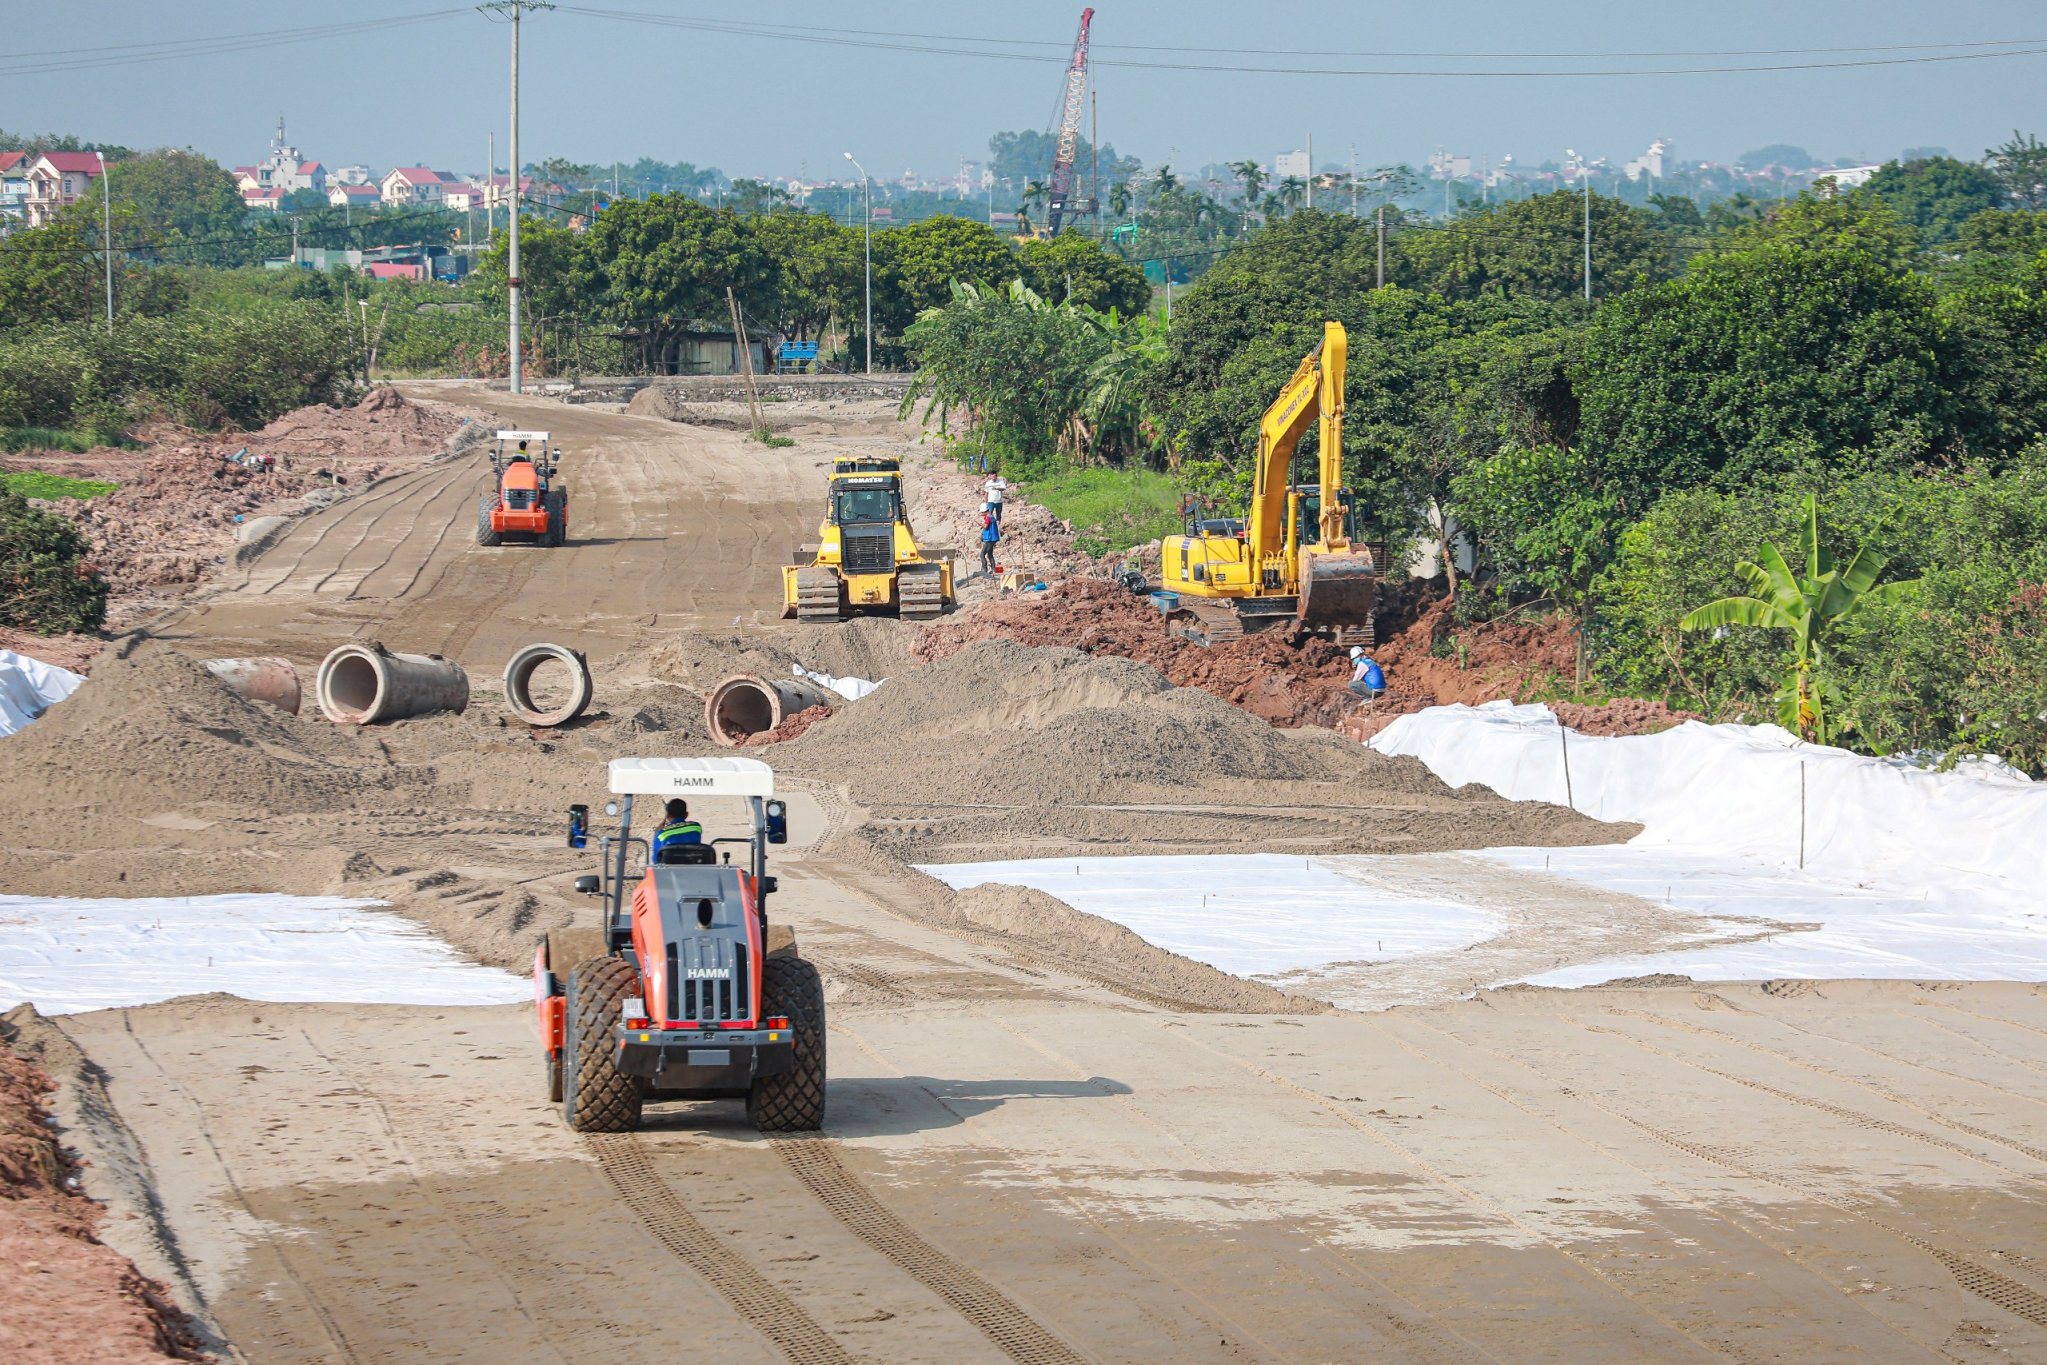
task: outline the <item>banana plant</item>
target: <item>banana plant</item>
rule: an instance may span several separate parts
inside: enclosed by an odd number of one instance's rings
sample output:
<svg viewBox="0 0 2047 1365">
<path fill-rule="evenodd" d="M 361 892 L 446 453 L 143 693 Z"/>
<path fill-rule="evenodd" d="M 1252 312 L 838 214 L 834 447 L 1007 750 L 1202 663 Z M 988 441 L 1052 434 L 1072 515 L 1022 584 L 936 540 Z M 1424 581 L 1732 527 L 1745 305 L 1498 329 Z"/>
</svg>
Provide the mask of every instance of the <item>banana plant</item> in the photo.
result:
<svg viewBox="0 0 2047 1365">
<path fill-rule="evenodd" d="M 1680 620 L 1682 630 L 1706 630 L 1738 625 L 1783 629 L 1792 632 L 1792 661 L 1777 699 L 1780 724 L 1812 743 L 1827 743 L 1832 733 L 1816 671 L 1821 660 L 1823 639 L 1835 624 L 1859 608 L 1897 598 L 1917 584 L 1917 579 L 1876 583 L 1887 561 L 1867 546 L 1860 547 L 1844 568 L 1821 546 L 1816 498 L 1807 494 L 1802 537 L 1805 563 L 1804 573 L 1793 573 L 1775 544 L 1765 543 L 1758 557 L 1761 563 L 1741 562 L 1736 567 L 1754 595 L 1723 598 L 1693 610 Z"/>
</svg>

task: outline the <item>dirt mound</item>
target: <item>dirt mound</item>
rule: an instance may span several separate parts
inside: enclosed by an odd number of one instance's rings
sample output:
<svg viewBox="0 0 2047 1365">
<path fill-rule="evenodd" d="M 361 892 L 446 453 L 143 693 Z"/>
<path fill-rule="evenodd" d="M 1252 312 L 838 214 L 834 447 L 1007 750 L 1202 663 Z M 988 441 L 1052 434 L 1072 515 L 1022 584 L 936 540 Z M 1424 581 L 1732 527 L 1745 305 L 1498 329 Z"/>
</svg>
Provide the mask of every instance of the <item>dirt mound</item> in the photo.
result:
<svg viewBox="0 0 2047 1365">
<path fill-rule="evenodd" d="M 1325 737 L 1306 743 L 1201 690 L 1174 688 L 1157 670 L 1133 660 L 1060 648 L 1032 648 L 1005 640 L 983 640 L 898 677 L 865 700 L 840 709 L 780 750 L 780 760 L 848 783 L 870 801 L 903 801 L 898 775 L 915 774 L 915 800 L 1056 804 L 1101 799 L 1113 792 L 1197 785 L 1218 780 L 1331 781 L 1342 773 L 1341 746 Z"/>
<path fill-rule="evenodd" d="M 30 828 L 68 828 L 65 844 L 76 838 L 75 822 L 144 821 L 183 811 L 255 815 L 339 810 L 424 779 L 380 757 L 376 737 L 330 724 L 314 715 L 296 717 L 234 695 L 196 663 L 159 646 L 145 645 L 130 656 L 104 659 L 90 683 L 6 742 L 7 770 L 19 788 L 42 793 L 42 799 L 19 813 Z"/>
<path fill-rule="evenodd" d="M 980 603 L 926 629 L 915 650 L 919 659 L 940 660 L 976 640 L 1009 639 L 1025 645 L 1066 646 L 1097 655 L 1115 655 L 1149 664 L 1176 686 L 1198 688 L 1279 726 L 1332 725 L 1350 708 L 1346 652 L 1325 640 L 1311 639 L 1296 648 L 1275 634 L 1254 636 L 1210 648 L 1168 634 L 1153 603 L 1115 585 L 1095 578 L 1069 578 L 1046 591 Z"/>
<path fill-rule="evenodd" d="M 917 665 L 921 660 L 915 651 L 924 629 L 918 623 L 880 617 L 862 617 L 823 628 L 805 627 L 790 639 L 795 657 L 813 671 L 837 677 L 855 677 L 878 681 Z"/>
<path fill-rule="evenodd" d="M 76 633 L 42 636 L 11 627 L 0 626 L 0 649 L 23 655 L 79 674 L 88 674 L 106 642 L 95 635 Z"/>
<path fill-rule="evenodd" d="M 1602 736 L 1644 735 L 1660 732 L 1689 720 L 1704 720 L 1705 716 L 1681 710 L 1674 710 L 1661 700 L 1651 701 L 1634 698 L 1618 698 L 1600 705 L 1591 705 L 1553 702 L 1547 704 L 1563 724 L 1584 734 Z"/>
<path fill-rule="evenodd" d="M 982 475 L 964 473 L 949 466 L 931 464 L 906 473 L 910 513 L 920 543 L 948 546 L 956 550 L 961 581 L 978 572 L 981 534 L 980 511 L 985 495 Z M 1013 487 L 1006 494 L 996 561 L 1004 570 L 1020 570 L 1039 575 L 1056 576 L 1085 569 L 1090 561 L 1074 549 L 1071 528 L 1045 507 L 1029 501 L 1026 492 Z"/>
<path fill-rule="evenodd" d="M 1142 982 L 1147 990 L 1189 1008 L 1243 1013 L 1314 1014 L 1331 1011 L 1325 1002 L 1283 992 L 1262 983 L 1237 977 L 1155 946 L 1119 924 L 1076 910 L 1044 892 L 1029 888 L 988 884 L 953 893 L 949 907 L 962 925 L 996 936 L 1025 953 L 1050 951 L 1060 959 L 1085 964 L 1091 972 L 1117 981 Z"/>
<path fill-rule="evenodd" d="M 102 1215 L 98 1206 L 77 1189 L 78 1165 L 53 1137 L 44 1098 L 57 1088 L 49 1075 L 0 1041 L 0 1304 L 0 1352 L 8 1361 L 65 1363 L 149 1359 L 209 1360 L 164 1286 L 142 1276 L 132 1263 L 94 1237 Z"/>
<path fill-rule="evenodd" d="M 741 747 L 756 747 L 783 742 L 798 737 L 819 721 L 831 715 L 831 707 L 822 705 L 808 708 L 787 717 L 778 725 L 770 729 L 746 736 L 741 741 Z"/>
</svg>

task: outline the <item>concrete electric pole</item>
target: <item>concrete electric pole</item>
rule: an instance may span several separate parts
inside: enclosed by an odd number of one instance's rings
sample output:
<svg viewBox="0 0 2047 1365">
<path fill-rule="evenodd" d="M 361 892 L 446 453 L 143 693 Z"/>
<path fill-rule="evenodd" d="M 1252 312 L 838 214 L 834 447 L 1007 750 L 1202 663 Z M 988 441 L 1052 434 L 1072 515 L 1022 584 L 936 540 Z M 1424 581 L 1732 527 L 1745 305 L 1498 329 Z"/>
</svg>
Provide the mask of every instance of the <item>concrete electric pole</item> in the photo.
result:
<svg viewBox="0 0 2047 1365">
<path fill-rule="evenodd" d="M 110 184 L 104 153 L 95 151 L 103 187 L 103 219 L 105 270 L 106 319 L 110 335 L 114 327 L 114 303 L 112 261 Z"/>
<path fill-rule="evenodd" d="M 1592 298 L 1591 245 L 1590 231 L 1591 181 L 1588 174 L 1585 186 L 1583 230 L 1583 254 L 1584 298 L 1589 304 Z"/>
<path fill-rule="evenodd" d="M 521 295 L 523 284 L 520 274 L 520 192 L 519 115 L 520 23 L 524 10 L 545 10 L 555 8 L 548 0 L 493 0 L 479 7 L 481 11 L 509 16 L 511 31 L 510 58 L 510 168 L 509 173 L 510 207 L 507 274 L 508 304 L 509 389 L 514 395 L 523 392 L 523 362 L 521 344 Z"/>
<path fill-rule="evenodd" d="M 871 183 L 865 170 L 850 151 L 845 151 L 844 157 L 854 165 L 862 177 L 865 208 L 865 229 L 863 255 L 865 277 L 864 322 L 863 326 L 865 346 L 865 373 L 872 374 L 871 238 L 872 226 Z"/>
</svg>

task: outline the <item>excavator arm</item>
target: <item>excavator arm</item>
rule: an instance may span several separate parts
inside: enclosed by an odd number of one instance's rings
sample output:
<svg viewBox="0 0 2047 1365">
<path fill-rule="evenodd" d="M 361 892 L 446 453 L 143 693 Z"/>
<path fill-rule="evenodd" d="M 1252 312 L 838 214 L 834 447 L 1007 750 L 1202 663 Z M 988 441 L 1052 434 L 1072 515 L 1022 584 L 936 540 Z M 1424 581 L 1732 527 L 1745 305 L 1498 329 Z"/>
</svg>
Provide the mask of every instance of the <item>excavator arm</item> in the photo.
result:
<svg viewBox="0 0 2047 1365">
<path fill-rule="evenodd" d="M 1342 486 L 1343 393 L 1347 361 L 1347 336 L 1340 322 L 1327 321 L 1322 340 L 1303 360 L 1261 419 L 1258 456 L 1247 533 L 1253 563 L 1263 564 L 1267 556 L 1284 553 L 1290 558 L 1295 546 L 1289 544 L 1288 475 L 1295 451 L 1311 420 L 1319 421 L 1320 544 L 1344 549 L 1342 509 L 1336 493 Z"/>
</svg>

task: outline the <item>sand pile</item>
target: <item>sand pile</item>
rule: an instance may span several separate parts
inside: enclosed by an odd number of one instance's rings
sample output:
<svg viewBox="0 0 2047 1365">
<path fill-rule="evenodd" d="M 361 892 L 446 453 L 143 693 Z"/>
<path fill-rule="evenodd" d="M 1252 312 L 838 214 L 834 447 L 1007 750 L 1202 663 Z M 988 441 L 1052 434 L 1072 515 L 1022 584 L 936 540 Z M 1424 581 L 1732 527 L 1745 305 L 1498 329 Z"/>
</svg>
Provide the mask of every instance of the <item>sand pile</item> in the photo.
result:
<svg viewBox="0 0 2047 1365">
<path fill-rule="evenodd" d="M 232 694 L 198 664 L 159 647 L 145 646 L 130 657 L 104 659 L 89 684 L 5 743 L 6 769 L 16 792 L 36 793 L 35 803 L 17 806 L 16 819 L 32 830 L 63 831 L 62 846 L 78 838 L 77 823 L 135 822 L 187 811 L 254 816 L 340 810 L 429 781 L 431 774 L 400 768 L 381 752 L 376 735 L 335 726 L 314 715 L 296 717 Z"/>
<path fill-rule="evenodd" d="M 1274 632 L 1208 648 L 1167 633 L 1154 603 L 1111 583 L 1092 578 L 1071 578 L 1040 594 L 1027 594 L 983 602 L 926 628 L 916 650 L 919 659 L 939 660 L 978 640 L 1007 639 L 1030 645 L 1064 645 L 1089 653 L 1134 659 L 1154 667 L 1176 686 L 1198 688 L 1279 726 L 1332 725 L 1350 708 L 1346 652 L 1325 640 L 1312 639 L 1293 647 Z"/>
<path fill-rule="evenodd" d="M 78 1165 L 52 1136 L 44 1106 L 46 1096 L 57 1088 L 47 1073 L 8 1047 L 13 1014 L 0 1021 L 0 1305 L 0 1355 L 11 1361 L 211 1360 L 162 1285 L 143 1277 L 129 1260 L 97 1240 L 94 1234 L 103 1216 L 101 1208 L 77 1189 Z"/>
<path fill-rule="evenodd" d="M 79 674 L 88 674 L 106 642 L 95 635 L 72 633 L 44 636 L 7 626 L 0 626 L 0 649 L 27 656 Z"/>
<path fill-rule="evenodd" d="M 1331 781 L 1334 745 L 1298 742 L 1245 712 L 1200 690 L 1175 688 L 1153 668 L 1128 659 L 987 639 L 898 677 L 866 700 L 842 708 L 778 751 L 778 760 L 849 783 L 864 800 L 1058 804 L 1101 799 L 1114 790 L 1184 786 L 1215 779 Z"/>
<path fill-rule="evenodd" d="M 651 656 L 645 667 L 648 677 L 706 693 L 737 673 L 752 673 L 775 679 L 795 677 L 791 665 L 799 663 L 812 672 L 834 677 L 854 677 L 877 681 L 917 665 L 915 649 L 923 629 L 918 624 L 891 618 L 863 617 L 828 626 L 807 625 L 768 632 L 685 631 L 673 637 Z"/>
</svg>

